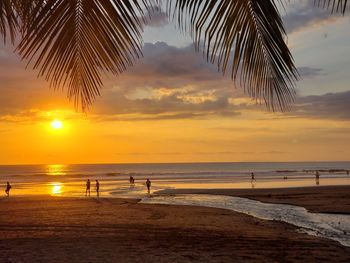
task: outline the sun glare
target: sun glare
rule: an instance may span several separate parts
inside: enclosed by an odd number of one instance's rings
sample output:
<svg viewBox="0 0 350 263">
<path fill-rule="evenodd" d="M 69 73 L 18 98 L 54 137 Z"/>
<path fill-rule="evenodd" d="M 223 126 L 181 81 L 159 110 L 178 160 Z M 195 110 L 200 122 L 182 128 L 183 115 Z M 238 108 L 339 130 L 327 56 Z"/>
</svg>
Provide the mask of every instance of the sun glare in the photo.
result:
<svg viewBox="0 0 350 263">
<path fill-rule="evenodd" d="M 54 195 L 60 195 L 62 192 L 62 184 L 57 182 L 53 182 L 55 183 L 51 183 L 51 194 Z"/>
<path fill-rule="evenodd" d="M 63 125 L 61 121 L 56 119 L 57 120 L 53 120 L 51 123 L 51 127 L 54 129 L 60 129 L 64 126 Z"/>
</svg>

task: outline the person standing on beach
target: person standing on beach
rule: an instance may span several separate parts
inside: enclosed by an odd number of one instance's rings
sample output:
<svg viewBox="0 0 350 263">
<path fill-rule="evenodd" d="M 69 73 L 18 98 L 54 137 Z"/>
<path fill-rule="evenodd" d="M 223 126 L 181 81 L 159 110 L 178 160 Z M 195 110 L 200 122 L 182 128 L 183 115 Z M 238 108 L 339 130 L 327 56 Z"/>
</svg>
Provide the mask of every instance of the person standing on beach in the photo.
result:
<svg viewBox="0 0 350 263">
<path fill-rule="evenodd" d="M 319 185 L 319 181 L 320 175 L 318 171 L 316 171 L 315 177 L 316 181 L 316 185 Z"/>
<path fill-rule="evenodd" d="M 254 181 L 255 179 L 255 175 L 252 171 L 251 176 L 251 180 Z"/>
<path fill-rule="evenodd" d="M 96 192 L 98 198 L 99 196 L 99 190 L 100 184 L 98 180 L 96 180 L 96 184 L 95 188 L 96 186 Z"/>
<path fill-rule="evenodd" d="M 86 183 L 86 197 L 88 192 L 90 197 L 90 180 L 88 179 Z"/>
<path fill-rule="evenodd" d="M 10 191 L 12 187 L 8 181 L 6 187 L 5 192 L 7 196 L 8 197 L 9 197 Z"/>
<path fill-rule="evenodd" d="M 149 178 L 147 178 L 146 182 L 147 190 L 148 188 L 148 193 L 150 193 L 151 181 L 150 182 Z"/>
</svg>

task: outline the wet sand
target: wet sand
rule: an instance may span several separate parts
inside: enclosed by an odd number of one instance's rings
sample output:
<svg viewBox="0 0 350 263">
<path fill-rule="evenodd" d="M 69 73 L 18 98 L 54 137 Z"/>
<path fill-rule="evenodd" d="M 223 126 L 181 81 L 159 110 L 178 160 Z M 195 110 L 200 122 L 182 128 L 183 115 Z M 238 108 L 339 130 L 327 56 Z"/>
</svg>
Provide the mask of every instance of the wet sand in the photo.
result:
<svg viewBox="0 0 350 263">
<path fill-rule="evenodd" d="M 260 220 L 250 216 L 226 210 L 201 207 L 195 207 L 139 204 L 137 200 L 115 199 L 36 197 L 15 197 L 0 199 L 1 214 L 0 219 L 0 262 L 301 262 L 350 262 L 350 249 L 332 241 L 296 232 L 296 227 L 280 222 Z"/>
<path fill-rule="evenodd" d="M 210 194 L 242 197 L 269 203 L 275 203 L 295 205 L 305 207 L 308 211 L 318 213 L 333 213 L 350 214 L 350 186 L 319 186 L 317 187 L 285 188 L 257 189 L 178 189 L 159 191 L 158 194 Z"/>
</svg>

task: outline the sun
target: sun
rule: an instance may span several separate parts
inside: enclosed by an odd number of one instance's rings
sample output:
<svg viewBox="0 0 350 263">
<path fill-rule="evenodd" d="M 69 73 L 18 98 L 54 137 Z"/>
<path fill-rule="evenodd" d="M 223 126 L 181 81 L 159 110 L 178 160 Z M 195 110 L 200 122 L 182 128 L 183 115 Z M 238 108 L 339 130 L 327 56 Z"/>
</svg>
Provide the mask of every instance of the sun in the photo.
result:
<svg viewBox="0 0 350 263">
<path fill-rule="evenodd" d="M 63 125 L 62 121 L 61 121 L 57 119 L 53 120 L 51 123 L 51 127 L 54 129 L 60 129 L 64 126 Z"/>
</svg>

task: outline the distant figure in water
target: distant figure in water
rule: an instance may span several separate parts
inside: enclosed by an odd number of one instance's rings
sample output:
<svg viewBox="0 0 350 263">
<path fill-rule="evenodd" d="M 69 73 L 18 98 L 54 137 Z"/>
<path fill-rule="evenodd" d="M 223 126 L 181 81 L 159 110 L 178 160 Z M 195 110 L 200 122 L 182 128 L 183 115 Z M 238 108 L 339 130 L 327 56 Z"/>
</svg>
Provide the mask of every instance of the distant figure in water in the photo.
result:
<svg viewBox="0 0 350 263">
<path fill-rule="evenodd" d="M 134 177 L 132 176 L 130 176 L 129 181 L 131 185 L 134 185 L 135 183 Z"/>
<path fill-rule="evenodd" d="M 6 187 L 5 192 L 7 196 L 8 197 L 9 197 L 10 191 L 12 187 L 8 181 Z"/>
<path fill-rule="evenodd" d="M 316 185 L 319 185 L 319 181 L 320 175 L 318 171 L 316 171 L 315 177 L 316 181 Z"/>
<path fill-rule="evenodd" d="M 89 178 L 86 183 L 86 197 L 88 193 L 89 195 L 90 197 L 90 184 L 91 186 Z"/>
<path fill-rule="evenodd" d="M 255 175 L 252 171 L 251 176 L 251 180 L 254 181 L 255 179 Z"/>
<path fill-rule="evenodd" d="M 347 175 L 349 175 L 349 170 L 346 171 Z"/>
<path fill-rule="evenodd" d="M 100 184 L 98 180 L 96 180 L 96 187 L 95 185 L 97 197 L 99 197 L 99 190 Z"/>
<path fill-rule="evenodd" d="M 146 184 L 148 190 L 148 193 L 150 193 L 151 182 L 147 177 Z"/>
</svg>

